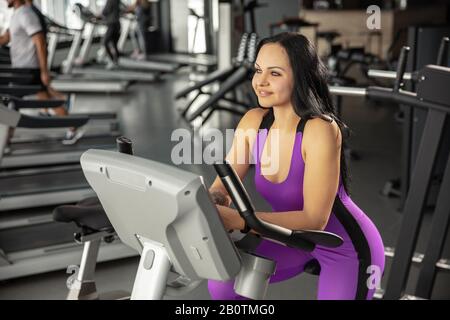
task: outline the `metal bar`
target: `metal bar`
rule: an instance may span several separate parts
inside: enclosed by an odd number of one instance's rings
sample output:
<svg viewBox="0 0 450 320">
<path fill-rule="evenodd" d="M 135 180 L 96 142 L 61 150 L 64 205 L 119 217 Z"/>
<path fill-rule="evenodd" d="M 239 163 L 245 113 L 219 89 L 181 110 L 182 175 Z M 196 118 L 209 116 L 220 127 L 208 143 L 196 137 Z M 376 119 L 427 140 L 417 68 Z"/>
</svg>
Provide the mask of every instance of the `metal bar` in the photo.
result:
<svg viewBox="0 0 450 320">
<path fill-rule="evenodd" d="M 66 78 L 57 78 L 51 81 L 51 85 L 54 89 L 58 91 L 67 93 L 78 92 L 78 93 L 82 92 L 102 92 L 117 93 L 121 93 L 126 91 L 129 83 L 126 81 L 113 81 L 89 78 L 87 77 L 83 79 L 77 78 L 68 79 Z"/>
<path fill-rule="evenodd" d="M 71 73 L 74 65 L 75 60 L 80 48 L 82 41 L 82 36 L 83 32 L 80 30 L 75 33 L 67 58 L 63 61 L 62 65 L 62 69 L 63 73 L 67 74 Z M 83 30 L 84 28 L 84 22 L 82 28 Z"/>
<path fill-rule="evenodd" d="M 448 195 L 450 188 L 450 156 L 448 158 L 443 180 L 441 184 L 438 199 L 436 204 L 436 208 L 433 214 L 433 220 L 431 232 L 431 236 L 428 243 L 425 256 L 423 262 L 423 266 L 420 271 L 418 281 L 416 288 L 415 295 L 418 296 L 429 299 L 431 295 L 436 275 L 436 264 L 442 253 L 447 233 L 450 217 L 449 219 L 450 205 L 450 198 Z"/>
<path fill-rule="evenodd" d="M 387 79 L 391 79 L 395 80 L 396 78 L 396 72 L 394 71 L 383 70 L 369 69 L 367 74 L 369 77 L 376 78 Z M 403 80 L 411 80 L 412 78 L 412 73 L 409 72 L 405 72 L 403 78 Z"/>
<path fill-rule="evenodd" d="M 404 87 L 403 86 L 403 77 L 405 72 L 408 54 L 409 54 L 410 48 L 406 46 L 403 46 L 401 50 L 397 65 L 396 75 L 396 79 L 395 79 L 393 91 L 398 92 L 400 88 Z"/>
<path fill-rule="evenodd" d="M 329 87 L 330 93 L 334 95 L 345 96 L 366 96 L 367 92 L 367 88 L 350 87 L 330 86 Z"/>
<path fill-rule="evenodd" d="M 101 238 L 99 239 L 93 240 L 85 242 L 83 246 L 83 251 L 81 260 L 80 264 L 80 268 L 78 273 L 77 280 L 82 283 L 85 281 L 94 281 L 95 271 L 96 264 L 99 250 L 101 243 Z"/>
<path fill-rule="evenodd" d="M 401 158 L 402 156 L 402 166 L 400 172 L 400 208 L 403 208 L 406 200 L 408 190 L 410 185 L 411 173 L 412 162 L 411 160 L 413 128 L 413 111 L 411 107 L 407 105 L 401 105 L 400 107 L 403 111 L 404 115 L 403 124 L 403 133 L 402 138 L 403 138 Z"/>
<path fill-rule="evenodd" d="M 182 112 L 182 117 L 185 117 L 188 112 L 196 100 L 200 95 L 204 94 L 200 89 L 195 96 L 185 107 Z"/>
<path fill-rule="evenodd" d="M 423 209 L 428 192 L 434 165 L 440 140 L 445 122 L 446 114 L 435 110 L 430 110 L 428 113 L 412 177 L 410 190 L 409 190 L 404 209 L 404 217 L 401 228 L 396 247 L 397 254 L 394 258 L 387 284 L 385 298 L 391 300 L 399 299 L 403 293 L 408 276 L 414 249 L 416 244 L 422 218 Z"/>
</svg>

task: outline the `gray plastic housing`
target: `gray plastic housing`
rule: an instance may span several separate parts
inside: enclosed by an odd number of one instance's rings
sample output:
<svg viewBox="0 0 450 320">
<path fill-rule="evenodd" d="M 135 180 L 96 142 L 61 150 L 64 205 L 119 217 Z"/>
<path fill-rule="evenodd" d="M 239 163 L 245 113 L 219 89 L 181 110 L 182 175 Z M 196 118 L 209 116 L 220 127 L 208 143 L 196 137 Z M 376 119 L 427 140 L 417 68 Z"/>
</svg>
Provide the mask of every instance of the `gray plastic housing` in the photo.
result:
<svg viewBox="0 0 450 320">
<path fill-rule="evenodd" d="M 149 239 L 165 247 L 169 256 L 174 272 L 194 280 L 204 279 L 223 280 L 231 279 L 239 272 L 241 265 L 239 254 L 223 225 L 216 208 L 213 204 L 205 187 L 201 176 L 164 164 L 130 155 L 110 151 L 90 149 L 81 156 L 81 165 L 87 180 L 98 196 L 110 220 L 121 240 L 127 245 L 141 253 L 143 247 L 139 237 Z"/>
</svg>

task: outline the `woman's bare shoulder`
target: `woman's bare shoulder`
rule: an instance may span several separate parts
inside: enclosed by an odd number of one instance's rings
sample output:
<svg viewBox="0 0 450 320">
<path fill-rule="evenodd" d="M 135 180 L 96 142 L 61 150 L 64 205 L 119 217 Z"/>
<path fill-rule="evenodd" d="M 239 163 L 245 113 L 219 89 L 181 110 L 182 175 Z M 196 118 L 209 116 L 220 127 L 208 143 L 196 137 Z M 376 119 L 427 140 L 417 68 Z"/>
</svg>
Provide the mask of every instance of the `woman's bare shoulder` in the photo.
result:
<svg viewBox="0 0 450 320">
<path fill-rule="evenodd" d="M 310 119 L 306 124 L 305 129 L 306 134 L 305 135 L 305 139 L 308 139 L 308 137 L 316 141 L 318 139 L 322 140 L 324 139 L 332 142 L 332 141 L 336 142 L 340 144 L 341 140 L 341 134 L 340 129 L 336 121 L 331 119 L 332 118 L 326 120 L 318 117 Z"/>
<path fill-rule="evenodd" d="M 270 109 L 265 109 L 257 107 L 257 108 L 250 109 L 250 110 L 245 113 L 240 122 L 239 127 L 239 128 L 244 129 L 258 129 L 259 126 L 264 116 L 269 110 Z"/>
</svg>

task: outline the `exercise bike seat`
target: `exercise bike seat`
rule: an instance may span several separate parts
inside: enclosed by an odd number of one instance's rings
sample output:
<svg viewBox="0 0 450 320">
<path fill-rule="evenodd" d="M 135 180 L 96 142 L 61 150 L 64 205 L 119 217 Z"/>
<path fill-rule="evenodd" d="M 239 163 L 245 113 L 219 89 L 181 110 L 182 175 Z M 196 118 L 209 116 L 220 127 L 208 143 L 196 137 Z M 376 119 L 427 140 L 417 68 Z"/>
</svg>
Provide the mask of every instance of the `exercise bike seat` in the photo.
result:
<svg viewBox="0 0 450 320">
<path fill-rule="evenodd" d="M 53 212 L 53 217 L 55 221 L 68 223 L 73 222 L 90 233 L 91 232 L 104 231 L 111 232 L 115 231 L 109 220 L 98 198 L 96 197 L 91 197 L 80 201 L 75 205 L 66 205 L 55 208 Z"/>
</svg>

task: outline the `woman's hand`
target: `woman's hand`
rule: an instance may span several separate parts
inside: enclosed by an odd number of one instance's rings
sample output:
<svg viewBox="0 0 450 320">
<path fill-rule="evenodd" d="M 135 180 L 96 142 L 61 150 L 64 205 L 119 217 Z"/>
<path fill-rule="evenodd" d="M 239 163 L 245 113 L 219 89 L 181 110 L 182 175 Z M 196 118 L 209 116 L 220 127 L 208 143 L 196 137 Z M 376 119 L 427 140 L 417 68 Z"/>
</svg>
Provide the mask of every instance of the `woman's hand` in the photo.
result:
<svg viewBox="0 0 450 320">
<path fill-rule="evenodd" d="M 244 229 L 245 225 L 245 223 L 236 210 L 221 205 L 217 205 L 217 208 L 219 212 L 221 218 L 224 224 L 226 230 L 240 230 Z"/>
<path fill-rule="evenodd" d="M 217 190 L 210 190 L 210 193 L 213 203 L 217 205 L 226 206 L 228 207 L 230 204 L 230 202 L 226 195 L 222 192 Z"/>
</svg>

